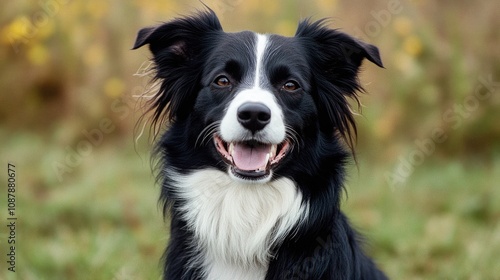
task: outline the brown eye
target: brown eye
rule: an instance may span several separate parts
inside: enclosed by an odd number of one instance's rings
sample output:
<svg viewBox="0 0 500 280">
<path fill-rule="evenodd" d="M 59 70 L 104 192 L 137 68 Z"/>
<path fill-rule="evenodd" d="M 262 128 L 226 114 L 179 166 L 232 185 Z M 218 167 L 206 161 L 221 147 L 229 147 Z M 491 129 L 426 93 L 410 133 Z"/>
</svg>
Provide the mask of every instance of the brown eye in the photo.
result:
<svg viewBox="0 0 500 280">
<path fill-rule="evenodd" d="M 282 87 L 283 90 L 291 92 L 296 90 L 300 88 L 300 87 L 297 82 L 293 81 L 287 81 Z"/>
<path fill-rule="evenodd" d="M 231 84 L 229 80 L 226 76 L 222 75 L 220 76 L 218 76 L 214 81 L 215 84 L 221 87 L 226 87 L 231 85 L 229 84 Z"/>
</svg>

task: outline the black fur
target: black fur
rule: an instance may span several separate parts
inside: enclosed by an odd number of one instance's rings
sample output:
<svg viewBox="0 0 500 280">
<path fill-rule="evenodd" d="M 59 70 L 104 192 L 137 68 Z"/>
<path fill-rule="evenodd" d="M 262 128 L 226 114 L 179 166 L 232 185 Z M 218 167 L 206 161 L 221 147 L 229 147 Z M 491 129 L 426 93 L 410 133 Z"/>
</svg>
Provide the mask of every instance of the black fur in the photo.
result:
<svg viewBox="0 0 500 280">
<path fill-rule="evenodd" d="M 350 160 L 356 130 L 353 116 L 348 103 L 348 97 L 357 101 L 357 92 L 362 89 L 357 79 L 358 70 L 364 57 L 382 68 L 382 64 L 377 47 L 359 41 L 343 33 L 326 28 L 323 21 L 311 22 L 306 20 L 300 23 L 295 36 L 290 38 L 274 35 L 270 36 L 270 48 L 276 50 L 266 57 L 266 75 L 269 79 L 268 89 L 272 90 L 283 110 L 285 120 L 296 132 L 295 146 L 274 172 L 273 179 L 284 177 L 292 179 L 310 206 L 309 217 L 280 243 L 275 245 L 265 279 L 386 279 L 384 275 L 363 252 L 359 238 L 340 209 L 346 163 Z M 186 264 L 199 253 L 192 249 L 194 237 L 179 213 L 179 207 L 185 203 L 176 193 L 174 181 L 161 171 L 170 168 L 186 174 L 196 170 L 214 167 L 224 172 L 228 169 L 211 142 L 199 136 L 205 128 L 221 119 L 232 94 L 238 92 L 245 74 L 252 66 L 252 58 L 248 52 L 252 49 L 252 32 L 224 33 L 217 18 L 211 10 L 192 16 L 173 20 L 157 27 L 141 29 L 133 49 L 149 44 L 156 67 L 156 78 L 162 83 L 159 92 L 150 102 L 154 123 L 162 127 L 169 126 L 158 142 L 155 150 L 160 159 L 161 199 L 164 203 L 165 214 L 171 216 L 171 231 L 169 245 L 165 254 L 164 279 L 201 279 L 201 267 L 190 268 Z M 229 74 L 233 87 L 224 89 L 213 87 L 214 74 L 220 69 Z M 280 92 L 279 85 L 290 76 L 296 77 L 302 87 L 292 94 Z"/>
</svg>

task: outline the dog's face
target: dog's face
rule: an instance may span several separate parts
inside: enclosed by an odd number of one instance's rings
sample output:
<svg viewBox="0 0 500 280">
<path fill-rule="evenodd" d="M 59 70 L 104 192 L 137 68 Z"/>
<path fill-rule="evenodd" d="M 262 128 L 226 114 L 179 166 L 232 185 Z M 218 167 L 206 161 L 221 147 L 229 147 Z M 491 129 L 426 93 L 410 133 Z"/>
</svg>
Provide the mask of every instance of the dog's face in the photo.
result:
<svg viewBox="0 0 500 280">
<path fill-rule="evenodd" d="M 308 87 L 308 66 L 303 56 L 293 52 L 293 46 L 285 48 L 280 44 L 287 42 L 289 46 L 295 42 L 289 38 L 279 37 L 275 35 L 260 35 L 248 32 L 234 34 L 225 34 L 218 41 L 220 45 L 214 49 L 213 57 L 207 64 L 202 83 L 203 89 L 197 99 L 194 111 L 200 112 L 206 104 L 217 104 L 213 110 L 204 114 L 209 117 L 208 123 L 218 123 L 216 131 L 213 135 L 214 143 L 219 156 L 228 164 L 228 172 L 234 179 L 257 182 L 269 181 L 275 170 L 298 143 L 298 133 L 311 124 L 309 120 L 315 119 L 315 108 L 311 95 L 306 94 Z"/>
<path fill-rule="evenodd" d="M 157 78 L 161 80 L 161 92 L 152 100 L 155 122 L 165 116 L 174 124 L 182 124 L 190 129 L 186 145 L 193 148 L 206 147 L 204 157 L 199 159 L 204 164 L 214 166 L 226 171 L 236 181 L 264 183 L 280 175 L 280 170 L 286 170 L 288 162 L 308 159 L 307 153 L 313 153 L 309 148 L 321 133 L 331 138 L 342 137 L 350 140 L 350 128 L 354 127 L 353 118 L 346 97 L 356 98 L 356 90 L 360 89 L 357 79 L 357 72 L 362 60 L 366 58 L 382 67 L 377 48 L 358 41 L 342 33 L 325 28 L 321 22 L 300 24 L 294 37 L 256 34 L 252 32 L 224 33 L 214 13 L 206 12 L 194 17 L 178 19 L 155 28 L 146 28 L 140 31 L 134 49 L 148 43 L 154 56 Z"/>
</svg>

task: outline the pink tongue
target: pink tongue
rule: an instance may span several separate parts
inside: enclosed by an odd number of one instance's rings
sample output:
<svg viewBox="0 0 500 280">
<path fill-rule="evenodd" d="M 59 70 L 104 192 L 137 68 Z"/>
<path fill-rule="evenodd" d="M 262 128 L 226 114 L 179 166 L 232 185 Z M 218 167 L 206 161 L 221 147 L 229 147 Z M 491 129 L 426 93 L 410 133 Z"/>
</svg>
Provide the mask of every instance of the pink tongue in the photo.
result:
<svg viewBox="0 0 500 280">
<path fill-rule="evenodd" d="M 258 170 L 260 168 L 264 168 L 267 164 L 268 160 L 267 155 L 269 153 L 271 145 L 261 145 L 252 147 L 241 143 L 236 143 L 234 146 L 232 156 L 234 163 L 238 169 L 248 171 Z"/>
</svg>

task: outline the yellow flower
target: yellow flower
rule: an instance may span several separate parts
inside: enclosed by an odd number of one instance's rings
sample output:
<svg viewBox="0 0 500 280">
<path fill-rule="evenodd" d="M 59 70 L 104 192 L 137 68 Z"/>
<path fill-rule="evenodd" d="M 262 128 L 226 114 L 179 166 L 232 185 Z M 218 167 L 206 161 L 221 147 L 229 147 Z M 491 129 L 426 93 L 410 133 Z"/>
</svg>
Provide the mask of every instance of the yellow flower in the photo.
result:
<svg viewBox="0 0 500 280">
<path fill-rule="evenodd" d="M 7 44 L 12 44 L 21 42 L 27 44 L 29 40 L 33 38 L 34 34 L 33 26 L 27 17 L 23 16 L 24 17 L 18 17 L 15 19 L 8 25 L 3 28 L 1 34 L 1 39 L 2 43 Z"/>
<path fill-rule="evenodd" d="M 25 16 L 15 18 L 10 24 L 9 24 L 3 28 L 0 32 L 0 40 L 2 44 L 8 45 L 10 44 L 14 49 L 17 53 L 21 47 L 38 44 L 44 39 L 50 37 L 54 32 L 55 26 L 53 21 L 49 20 L 44 24 L 38 25 Z M 36 52 L 40 52 L 40 47 L 37 47 L 32 51 Z"/>
<path fill-rule="evenodd" d="M 27 53 L 28 60 L 35 65 L 39 66 L 45 64 L 49 58 L 50 54 L 46 47 L 41 44 L 35 44 L 31 47 L 30 47 Z"/>
<path fill-rule="evenodd" d="M 44 39 L 50 36 L 54 33 L 55 29 L 55 27 L 54 20 L 50 19 L 45 25 L 41 25 L 38 30 L 37 36 L 41 39 Z"/>
<path fill-rule="evenodd" d="M 122 80 L 118 78 L 114 77 L 107 80 L 104 86 L 104 93 L 108 96 L 112 98 L 116 98 L 122 95 L 125 89 L 125 86 Z"/>
<path fill-rule="evenodd" d="M 403 43 L 403 48 L 405 52 L 414 57 L 420 55 L 423 49 L 422 43 L 419 37 L 415 36 L 416 35 L 411 35 L 406 38 Z"/>
<path fill-rule="evenodd" d="M 397 34 L 401 36 L 407 36 L 412 32 L 413 28 L 413 24 L 409 18 L 403 16 L 399 16 L 394 20 L 393 27 Z"/>
</svg>

